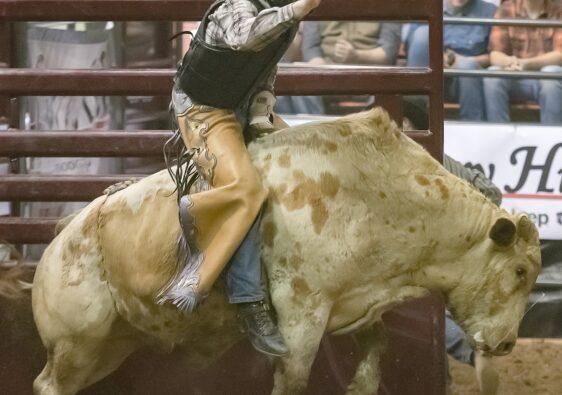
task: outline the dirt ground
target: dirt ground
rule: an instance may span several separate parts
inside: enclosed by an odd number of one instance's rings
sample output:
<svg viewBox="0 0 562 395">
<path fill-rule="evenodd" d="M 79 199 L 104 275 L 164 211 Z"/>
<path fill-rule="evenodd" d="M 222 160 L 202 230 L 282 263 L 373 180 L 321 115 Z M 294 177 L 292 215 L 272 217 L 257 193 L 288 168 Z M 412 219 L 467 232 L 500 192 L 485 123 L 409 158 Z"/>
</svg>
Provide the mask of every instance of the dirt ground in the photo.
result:
<svg viewBox="0 0 562 395">
<path fill-rule="evenodd" d="M 499 373 L 500 379 L 499 395 L 562 395 L 562 339 L 519 339 L 512 353 L 507 356 L 493 359 L 494 366 Z M 479 394 L 473 368 L 449 358 L 451 375 L 453 382 L 452 389 L 454 395 L 475 395 Z"/>
</svg>

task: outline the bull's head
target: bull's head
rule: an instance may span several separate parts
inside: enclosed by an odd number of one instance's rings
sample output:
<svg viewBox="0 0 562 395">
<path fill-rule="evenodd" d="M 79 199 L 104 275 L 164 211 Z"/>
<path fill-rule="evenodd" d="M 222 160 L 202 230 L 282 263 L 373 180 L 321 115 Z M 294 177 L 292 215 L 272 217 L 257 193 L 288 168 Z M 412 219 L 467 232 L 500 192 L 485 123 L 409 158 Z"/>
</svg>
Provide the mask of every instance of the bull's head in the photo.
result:
<svg viewBox="0 0 562 395">
<path fill-rule="evenodd" d="M 463 257 L 460 263 L 463 271 L 459 282 L 447 295 L 447 304 L 453 315 L 467 333 L 474 347 L 495 355 L 505 355 L 511 351 L 516 341 L 520 322 L 524 315 L 530 293 L 541 266 L 541 262 L 538 233 L 533 223 L 524 214 L 510 219 L 504 216 L 498 219 L 491 225 L 486 240 L 473 246 Z"/>
</svg>

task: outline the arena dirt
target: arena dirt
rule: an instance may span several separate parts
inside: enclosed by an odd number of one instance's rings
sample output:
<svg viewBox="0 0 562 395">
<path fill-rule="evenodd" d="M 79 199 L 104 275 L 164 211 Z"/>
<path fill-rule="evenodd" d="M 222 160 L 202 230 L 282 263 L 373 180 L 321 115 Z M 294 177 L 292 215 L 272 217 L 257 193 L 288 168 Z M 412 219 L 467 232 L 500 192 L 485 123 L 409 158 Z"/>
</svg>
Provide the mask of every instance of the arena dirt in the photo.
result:
<svg viewBox="0 0 562 395">
<path fill-rule="evenodd" d="M 519 339 L 515 348 L 510 355 L 493 360 L 500 377 L 499 395 L 557 395 L 562 394 L 562 339 Z M 473 368 L 449 358 L 451 374 L 453 382 L 452 389 L 454 395 L 475 395 L 479 394 Z"/>
</svg>

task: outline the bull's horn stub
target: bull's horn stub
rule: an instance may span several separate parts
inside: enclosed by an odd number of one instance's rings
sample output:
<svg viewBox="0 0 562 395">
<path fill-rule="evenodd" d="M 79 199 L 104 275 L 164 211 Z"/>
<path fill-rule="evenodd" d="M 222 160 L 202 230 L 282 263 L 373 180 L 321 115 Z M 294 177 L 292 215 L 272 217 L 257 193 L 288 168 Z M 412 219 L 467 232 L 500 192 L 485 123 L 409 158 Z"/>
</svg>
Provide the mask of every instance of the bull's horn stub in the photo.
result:
<svg viewBox="0 0 562 395">
<path fill-rule="evenodd" d="M 477 331 L 479 332 L 475 333 L 474 337 L 473 337 L 476 343 L 483 343 L 484 341 L 482 333 L 482 331 Z"/>
</svg>

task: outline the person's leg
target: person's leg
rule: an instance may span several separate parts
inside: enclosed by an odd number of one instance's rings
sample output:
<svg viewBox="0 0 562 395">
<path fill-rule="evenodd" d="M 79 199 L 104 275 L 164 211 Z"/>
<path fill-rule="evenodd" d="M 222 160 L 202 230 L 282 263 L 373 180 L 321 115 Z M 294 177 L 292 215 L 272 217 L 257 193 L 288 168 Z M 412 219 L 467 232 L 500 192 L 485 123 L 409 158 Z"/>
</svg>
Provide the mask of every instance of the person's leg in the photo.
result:
<svg viewBox="0 0 562 395">
<path fill-rule="evenodd" d="M 407 49 L 407 65 L 410 67 L 427 67 L 429 64 L 429 27 L 426 25 L 413 25 L 408 33 L 406 41 Z"/>
<path fill-rule="evenodd" d="M 484 92 L 485 110 L 488 122 L 510 122 L 510 93 L 512 86 L 512 81 L 504 78 L 498 78 L 488 77 L 483 79 Z M 499 70 L 500 68 L 493 66 L 488 69 L 491 70 Z"/>
<path fill-rule="evenodd" d="M 293 104 L 293 97 L 291 96 L 279 96 L 274 107 L 274 111 L 278 113 L 285 114 L 294 114 L 297 112 L 296 111 Z"/>
<path fill-rule="evenodd" d="M 545 80 L 539 80 L 540 89 L 538 101 L 539 101 L 541 116 L 541 123 L 545 124 L 556 125 L 562 124 L 562 80 Z M 546 66 L 541 69 L 542 72 L 562 72 L 562 66 Z"/>
<path fill-rule="evenodd" d="M 321 96 L 283 96 L 278 98 L 274 108 L 275 112 L 281 114 L 307 114 L 320 115 L 325 114 L 323 101 Z"/>
<path fill-rule="evenodd" d="M 470 346 L 466 337 L 466 335 L 458 325 L 446 314 L 445 321 L 445 342 L 447 353 L 460 362 L 470 365 L 474 365 L 474 352 Z"/>
<path fill-rule="evenodd" d="M 483 86 L 482 79 L 473 77 L 457 77 L 453 87 L 454 90 L 453 95 L 460 105 L 460 117 L 462 120 L 477 121 L 481 121 L 485 120 L 485 110 Z M 471 58 L 463 57 L 457 57 L 454 68 L 462 70 L 477 70 L 482 68 L 477 61 Z"/>
<path fill-rule="evenodd" d="M 264 297 L 264 293 L 262 288 L 260 246 L 261 246 L 260 221 L 261 216 L 258 216 L 245 238 L 230 261 L 228 266 L 226 279 L 229 302 L 233 304 L 263 301 Z"/>
</svg>

